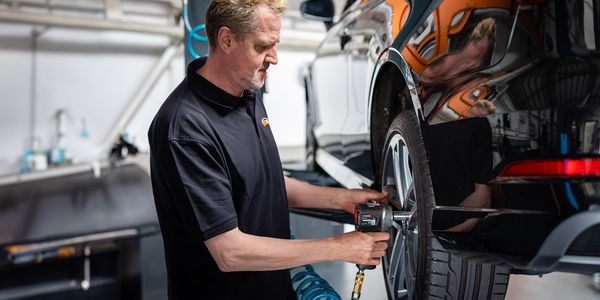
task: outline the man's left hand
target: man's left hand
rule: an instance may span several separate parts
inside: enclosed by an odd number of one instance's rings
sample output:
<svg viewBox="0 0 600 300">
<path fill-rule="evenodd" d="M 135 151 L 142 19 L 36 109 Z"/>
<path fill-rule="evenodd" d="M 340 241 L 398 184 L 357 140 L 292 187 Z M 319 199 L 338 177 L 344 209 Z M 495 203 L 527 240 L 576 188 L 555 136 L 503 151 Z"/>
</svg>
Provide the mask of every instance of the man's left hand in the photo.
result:
<svg viewBox="0 0 600 300">
<path fill-rule="evenodd" d="M 368 200 L 372 200 L 380 202 L 387 203 L 388 197 L 388 193 L 386 192 L 381 193 L 374 190 L 368 189 L 345 189 L 336 196 L 335 201 L 338 205 L 339 208 L 353 214 L 356 206 L 358 204 L 367 202 Z"/>
</svg>

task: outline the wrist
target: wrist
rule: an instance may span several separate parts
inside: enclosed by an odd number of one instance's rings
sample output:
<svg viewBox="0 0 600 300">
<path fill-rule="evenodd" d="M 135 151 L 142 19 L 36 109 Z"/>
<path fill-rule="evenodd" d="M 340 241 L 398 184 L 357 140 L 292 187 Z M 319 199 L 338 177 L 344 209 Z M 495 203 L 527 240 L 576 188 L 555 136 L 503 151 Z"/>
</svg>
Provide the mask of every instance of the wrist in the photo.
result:
<svg viewBox="0 0 600 300">
<path fill-rule="evenodd" d="M 340 254 L 344 253 L 343 248 L 342 242 L 339 237 L 340 236 L 334 236 L 324 239 L 324 245 L 326 250 L 328 251 L 324 251 L 325 257 L 325 261 L 333 261 L 344 260 L 344 257 Z"/>
<path fill-rule="evenodd" d="M 344 204 L 347 197 L 347 189 L 339 188 L 335 188 L 334 193 L 335 193 L 332 199 L 332 203 L 334 207 L 334 208 L 343 210 L 345 209 L 345 205 Z"/>
</svg>

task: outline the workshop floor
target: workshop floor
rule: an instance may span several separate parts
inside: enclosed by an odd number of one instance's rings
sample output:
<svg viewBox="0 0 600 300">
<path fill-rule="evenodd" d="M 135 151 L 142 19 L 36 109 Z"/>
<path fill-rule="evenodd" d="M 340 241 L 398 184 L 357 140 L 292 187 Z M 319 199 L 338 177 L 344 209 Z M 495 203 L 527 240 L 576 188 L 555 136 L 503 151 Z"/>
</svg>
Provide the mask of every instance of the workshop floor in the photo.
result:
<svg viewBox="0 0 600 300">
<path fill-rule="evenodd" d="M 537 276 L 517 275 L 511 275 L 506 300 L 567 299 L 587 300 L 600 299 L 600 292 L 593 289 L 591 276 L 556 272 L 545 275 L 541 278 Z M 353 226 L 292 214 L 291 219 L 292 233 L 298 238 L 321 238 L 353 230 Z M 334 262 L 330 263 L 322 263 L 314 265 L 316 271 L 322 278 L 326 279 L 335 290 L 345 299 L 350 297 L 356 271 L 355 265 L 343 262 Z M 366 271 L 361 300 L 387 300 L 381 267 L 374 270 Z M 297 148 L 280 149 L 280 154 L 286 168 L 302 168 L 303 149 Z"/>
</svg>

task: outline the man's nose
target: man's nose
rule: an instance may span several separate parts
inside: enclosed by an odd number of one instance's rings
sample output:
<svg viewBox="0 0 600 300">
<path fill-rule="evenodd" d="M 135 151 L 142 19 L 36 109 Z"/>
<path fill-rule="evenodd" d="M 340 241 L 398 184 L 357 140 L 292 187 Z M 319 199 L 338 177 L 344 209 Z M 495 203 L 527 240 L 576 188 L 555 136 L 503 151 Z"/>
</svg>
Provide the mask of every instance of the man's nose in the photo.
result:
<svg viewBox="0 0 600 300">
<path fill-rule="evenodd" d="M 265 62 L 271 64 L 275 65 L 278 63 L 278 59 L 276 47 L 272 47 L 265 57 Z"/>
</svg>

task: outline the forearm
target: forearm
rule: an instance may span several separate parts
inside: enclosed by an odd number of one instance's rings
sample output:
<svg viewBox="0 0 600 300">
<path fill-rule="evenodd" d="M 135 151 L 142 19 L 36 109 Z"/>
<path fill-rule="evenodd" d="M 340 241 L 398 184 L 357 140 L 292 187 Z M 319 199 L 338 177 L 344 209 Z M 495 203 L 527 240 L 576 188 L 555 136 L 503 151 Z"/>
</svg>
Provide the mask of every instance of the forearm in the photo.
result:
<svg viewBox="0 0 600 300">
<path fill-rule="evenodd" d="M 471 194 L 460 203 L 459 206 L 467 207 L 488 208 L 491 206 L 491 191 L 488 186 L 483 184 L 475 183 L 475 188 L 473 193 Z"/>
<path fill-rule="evenodd" d="M 324 208 L 328 208 L 343 209 L 337 200 L 340 193 L 342 193 L 347 189 L 339 188 L 315 186 L 292 178 L 285 177 L 285 182 L 288 200 L 288 205 L 291 207 L 301 207 Z"/>
<path fill-rule="evenodd" d="M 206 242 L 206 244 L 213 257 L 221 269 L 226 272 L 239 271 L 261 271 L 286 269 L 306 264 L 342 259 L 338 246 L 333 238 L 314 240 L 292 240 L 280 239 L 258 236 L 243 233 L 236 228 L 230 231 L 220 235 Z"/>
</svg>

